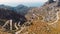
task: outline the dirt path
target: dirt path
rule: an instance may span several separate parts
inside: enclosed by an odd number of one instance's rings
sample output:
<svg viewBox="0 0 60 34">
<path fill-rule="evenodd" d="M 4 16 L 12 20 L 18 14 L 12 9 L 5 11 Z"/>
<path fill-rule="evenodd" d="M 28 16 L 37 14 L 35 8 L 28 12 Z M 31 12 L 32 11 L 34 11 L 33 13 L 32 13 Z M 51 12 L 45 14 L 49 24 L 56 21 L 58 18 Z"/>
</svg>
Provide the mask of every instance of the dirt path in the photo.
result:
<svg viewBox="0 0 60 34">
<path fill-rule="evenodd" d="M 51 25 L 58 22 L 59 19 L 58 12 L 56 13 L 57 17 L 57 20 L 52 23 L 48 23 L 46 24 Z"/>
</svg>

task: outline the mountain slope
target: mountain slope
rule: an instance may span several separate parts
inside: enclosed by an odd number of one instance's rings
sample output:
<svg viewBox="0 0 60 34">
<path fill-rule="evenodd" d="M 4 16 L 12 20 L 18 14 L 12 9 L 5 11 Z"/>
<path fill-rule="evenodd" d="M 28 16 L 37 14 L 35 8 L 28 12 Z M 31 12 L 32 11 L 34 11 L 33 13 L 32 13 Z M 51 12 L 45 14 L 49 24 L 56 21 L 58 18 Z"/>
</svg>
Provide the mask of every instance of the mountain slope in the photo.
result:
<svg viewBox="0 0 60 34">
<path fill-rule="evenodd" d="M 45 4 L 41 7 L 33 8 L 33 9 L 28 11 L 28 12 L 25 16 L 27 20 L 31 23 L 33 23 L 33 25 L 29 26 L 28 31 L 26 31 L 30 34 L 60 34 L 60 26 L 59 28 L 60 24 L 60 6 L 57 6 L 56 2 L 52 2 L 54 3 L 47 3 Z M 47 25 L 47 26 L 46 27 L 46 25 Z"/>
<path fill-rule="evenodd" d="M 22 15 L 25 15 L 28 11 L 29 10 L 32 8 L 22 5 L 19 5 L 15 7 L 15 8 L 17 12 L 18 13 Z"/>
<path fill-rule="evenodd" d="M 28 11 L 29 10 L 33 8 L 22 5 L 19 5 L 15 7 L 13 7 L 5 5 L 0 5 L 0 8 L 9 9 L 7 10 L 12 10 L 22 15 L 25 15 Z"/>
</svg>

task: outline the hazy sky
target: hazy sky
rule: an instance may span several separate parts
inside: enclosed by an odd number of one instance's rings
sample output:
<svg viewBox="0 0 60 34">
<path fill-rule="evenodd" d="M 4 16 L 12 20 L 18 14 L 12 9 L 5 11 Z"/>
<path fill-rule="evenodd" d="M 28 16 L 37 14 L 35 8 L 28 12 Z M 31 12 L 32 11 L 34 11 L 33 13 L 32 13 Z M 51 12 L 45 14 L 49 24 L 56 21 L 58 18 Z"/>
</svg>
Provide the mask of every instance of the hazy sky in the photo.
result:
<svg viewBox="0 0 60 34">
<path fill-rule="evenodd" d="M 46 2 L 48 0 L 0 0 L 0 4 L 10 5 L 14 5 L 23 4 L 31 4 L 34 3 L 32 4 L 37 3 L 35 4 L 42 2 Z"/>
<path fill-rule="evenodd" d="M 26 2 L 24 3 L 31 2 L 46 2 L 48 0 L 0 0 L 0 3 L 9 2 L 7 3 L 16 2 Z"/>
</svg>

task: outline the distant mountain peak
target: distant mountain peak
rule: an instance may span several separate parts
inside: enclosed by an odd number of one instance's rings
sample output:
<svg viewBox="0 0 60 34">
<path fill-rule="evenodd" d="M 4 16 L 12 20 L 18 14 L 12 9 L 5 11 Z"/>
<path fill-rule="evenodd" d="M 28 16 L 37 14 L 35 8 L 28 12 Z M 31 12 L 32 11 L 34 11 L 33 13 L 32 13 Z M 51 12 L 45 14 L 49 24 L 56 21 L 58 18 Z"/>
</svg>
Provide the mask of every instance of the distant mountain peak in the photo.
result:
<svg viewBox="0 0 60 34">
<path fill-rule="evenodd" d="M 28 7 L 22 4 L 21 4 L 15 7 L 21 8 L 24 7 Z"/>
</svg>

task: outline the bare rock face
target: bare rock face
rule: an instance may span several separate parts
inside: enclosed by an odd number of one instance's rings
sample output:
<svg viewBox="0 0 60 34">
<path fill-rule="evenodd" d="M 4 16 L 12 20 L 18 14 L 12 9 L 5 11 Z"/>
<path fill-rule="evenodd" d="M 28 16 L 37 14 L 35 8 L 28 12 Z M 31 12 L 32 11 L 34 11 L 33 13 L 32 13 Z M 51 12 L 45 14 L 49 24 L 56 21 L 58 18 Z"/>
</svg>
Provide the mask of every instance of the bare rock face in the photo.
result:
<svg viewBox="0 0 60 34">
<path fill-rule="evenodd" d="M 56 0 L 57 6 L 60 6 L 60 0 Z"/>
<path fill-rule="evenodd" d="M 56 1 L 52 0 L 48 0 L 47 4 L 55 3 L 55 4 L 57 7 L 60 6 L 60 0 L 54 0 Z"/>
<path fill-rule="evenodd" d="M 55 1 L 51 0 L 48 0 L 48 3 L 53 3 Z"/>
</svg>

